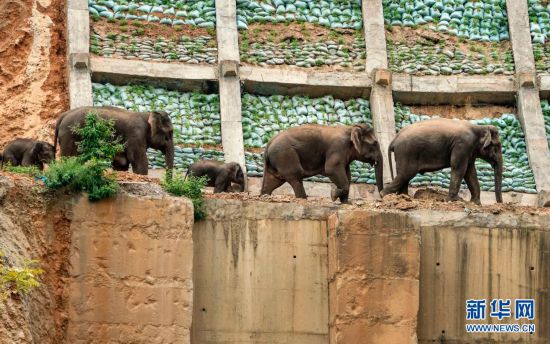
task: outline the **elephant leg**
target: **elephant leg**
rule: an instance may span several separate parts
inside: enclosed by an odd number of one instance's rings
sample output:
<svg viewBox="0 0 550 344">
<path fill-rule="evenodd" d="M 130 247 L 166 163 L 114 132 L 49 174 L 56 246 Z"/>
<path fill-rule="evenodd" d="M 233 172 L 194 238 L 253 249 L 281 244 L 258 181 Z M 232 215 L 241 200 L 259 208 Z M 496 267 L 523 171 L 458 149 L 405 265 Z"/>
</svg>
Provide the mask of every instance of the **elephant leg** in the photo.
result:
<svg viewBox="0 0 550 344">
<path fill-rule="evenodd" d="M 386 186 L 384 188 L 380 194 L 382 197 L 388 194 L 392 193 L 396 193 L 400 194 L 405 192 L 408 193 L 408 185 L 410 181 L 414 176 L 414 174 L 411 175 L 401 172 L 401 174 L 398 173 L 394 179 Z"/>
<path fill-rule="evenodd" d="M 465 176 L 465 180 L 471 195 L 470 201 L 475 203 L 481 206 L 480 197 L 480 187 L 474 161 L 468 165 Z"/>
<path fill-rule="evenodd" d="M 271 195 L 273 191 L 285 183 L 285 180 L 278 178 L 273 174 L 270 172 L 268 172 L 267 169 L 264 173 L 261 192 L 262 196 L 264 194 Z"/>
<path fill-rule="evenodd" d="M 30 153 L 28 154 L 24 154 L 22 158 L 21 165 L 21 166 L 28 167 L 33 165 L 33 160 Z"/>
<path fill-rule="evenodd" d="M 307 197 L 303 184 L 302 180 L 298 179 L 293 179 L 287 182 L 289 182 L 289 183 L 292 187 L 294 191 L 295 195 L 295 197 L 299 198 L 303 198 L 306 199 Z"/>
<path fill-rule="evenodd" d="M 119 171 L 128 171 L 129 167 L 129 163 L 125 155 L 119 154 L 117 154 L 114 158 L 113 163 L 112 165 L 114 170 Z"/>
<path fill-rule="evenodd" d="M 4 153 L 3 160 L 3 165 L 10 164 L 12 165 L 10 166 L 17 166 L 18 164 L 18 162 L 15 156 L 15 155 L 10 152 L 6 152 L 8 153 Z"/>
<path fill-rule="evenodd" d="M 338 197 L 342 203 L 347 203 L 349 195 L 350 181 L 348 172 L 349 170 L 349 165 L 348 168 L 336 168 L 332 171 L 328 171 L 327 175 L 329 178 L 337 187 L 335 191 L 331 192 L 331 197 L 334 202 Z"/>
<path fill-rule="evenodd" d="M 459 200 L 458 194 L 460 187 L 461 183 L 464 178 L 468 164 L 463 164 L 455 167 L 451 167 L 451 177 L 449 190 L 448 201 L 455 201 Z"/>
<path fill-rule="evenodd" d="M 408 195 L 409 192 L 408 191 L 409 186 L 408 182 L 405 184 L 399 189 L 398 194 L 403 194 Z"/>
<path fill-rule="evenodd" d="M 148 160 L 146 152 L 146 150 L 139 150 L 136 152 L 128 152 L 127 156 L 130 163 L 131 164 L 133 173 L 144 175 L 148 175 Z"/>
</svg>

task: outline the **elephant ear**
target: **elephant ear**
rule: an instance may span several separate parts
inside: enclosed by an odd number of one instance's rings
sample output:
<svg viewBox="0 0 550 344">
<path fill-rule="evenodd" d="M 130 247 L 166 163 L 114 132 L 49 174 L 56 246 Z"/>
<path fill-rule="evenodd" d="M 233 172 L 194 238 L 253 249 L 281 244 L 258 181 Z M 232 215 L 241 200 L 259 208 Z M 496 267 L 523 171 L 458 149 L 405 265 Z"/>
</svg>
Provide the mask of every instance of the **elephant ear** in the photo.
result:
<svg viewBox="0 0 550 344">
<path fill-rule="evenodd" d="M 32 145 L 31 155 L 33 159 L 34 160 L 36 161 L 40 155 L 38 154 L 44 150 L 44 146 L 43 143 L 39 142 L 35 142 L 33 146 Z"/>
<path fill-rule="evenodd" d="M 234 162 L 230 163 L 230 168 L 231 178 L 233 181 L 237 181 L 239 176 L 239 172 L 242 173 L 242 171 L 239 164 Z"/>
<path fill-rule="evenodd" d="M 154 137 L 163 129 L 164 122 L 165 122 L 167 117 L 169 122 L 169 114 L 163 111 L 153 111 L 149 113 L 148 122 L 149 126 L 150 124 L 151 132 L 151 136 Z"/>
<path fill-rule="evenodd" d="M 486 128 L 485 135 L 484 133 L 482 140 L 481 138 L 482 149 L 485 149 L 491 145 L 491 144 L 496 145 L 500 143 L 498 131 L 494 126 L 487 126 Z"/>
<path fill-rule="evenodd" d="M 359 126 L 354 126 L 351 131 L 351 134 L 350 138 L 357 152 L 361 152 L 361 144 L 362 128 Z"/>
</svg>

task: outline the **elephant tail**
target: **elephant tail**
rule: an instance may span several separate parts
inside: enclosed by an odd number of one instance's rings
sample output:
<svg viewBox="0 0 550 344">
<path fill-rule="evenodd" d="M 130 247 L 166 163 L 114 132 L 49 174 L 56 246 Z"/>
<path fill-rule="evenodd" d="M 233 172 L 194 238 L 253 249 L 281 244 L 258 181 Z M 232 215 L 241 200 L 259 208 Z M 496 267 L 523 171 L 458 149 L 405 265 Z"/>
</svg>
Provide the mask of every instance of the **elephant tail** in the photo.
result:
<svg viewBox="0 0 550 344">
<path fill-rule="evenodd" d="M 4 168 L 3 167 L 3 154 L 0 153 L 0 169 Z"/>
<path fill-rule="evenodd" d="M 393 142 L 389 144 L 388 151 L 388 159 L 390 170 L 390 172 L 392 180 L 394 179 L 393 166 L 391 155 L 391 154 L 394 150 Z"/>
</svg>

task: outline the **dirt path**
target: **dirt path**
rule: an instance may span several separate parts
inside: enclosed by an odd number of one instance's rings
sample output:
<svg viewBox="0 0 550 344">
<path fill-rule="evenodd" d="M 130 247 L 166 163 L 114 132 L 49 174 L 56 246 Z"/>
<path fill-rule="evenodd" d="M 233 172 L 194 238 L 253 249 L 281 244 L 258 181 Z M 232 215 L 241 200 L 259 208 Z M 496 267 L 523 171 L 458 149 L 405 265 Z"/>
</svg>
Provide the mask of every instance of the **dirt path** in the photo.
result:
<svg viewBox="0 0 550 344">
<path fill-rule="evenodd" d="M 47 140 L 51 140 L 53 135 L 53 126 L 57 114 L 69 108 L 65 72 L 65 27 L 64 0 L 1 0 L 0 5 L 0 101 L 0 147 L 15 137 L 30 137 Z"/>
</svg>

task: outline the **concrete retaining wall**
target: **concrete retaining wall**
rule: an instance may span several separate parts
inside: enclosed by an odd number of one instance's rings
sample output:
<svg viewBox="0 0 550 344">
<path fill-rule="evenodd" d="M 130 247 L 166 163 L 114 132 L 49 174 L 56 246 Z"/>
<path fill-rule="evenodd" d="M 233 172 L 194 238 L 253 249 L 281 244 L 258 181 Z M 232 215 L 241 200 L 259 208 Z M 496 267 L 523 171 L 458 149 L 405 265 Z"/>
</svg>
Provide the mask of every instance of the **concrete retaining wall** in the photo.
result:
<svg viewBox="0 0 550 344">
<path fill-rule="evenodd" d="M 191 203 L 186 199 L 167 197 L 139 197 L 123 195 L 113 199 L 92 204 L 82 197 L 72 208 L 71 224 L 72 236 L 70 251 L 70 261 L 71 265 L 67 315 L 69 319 L 66 338 L 67 343 L 127 343 L 131 342 L 164 343 L 189 343 L 193 304 L 193 286 L 192 277 L 193 245 L 192 236 L 193 212 Z"/>
</svg>

